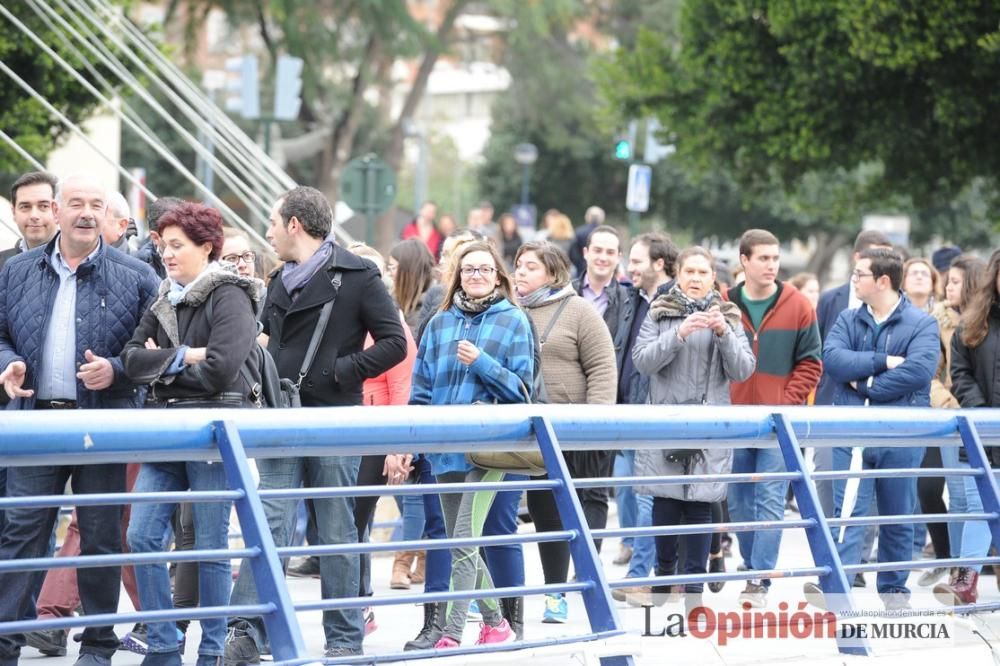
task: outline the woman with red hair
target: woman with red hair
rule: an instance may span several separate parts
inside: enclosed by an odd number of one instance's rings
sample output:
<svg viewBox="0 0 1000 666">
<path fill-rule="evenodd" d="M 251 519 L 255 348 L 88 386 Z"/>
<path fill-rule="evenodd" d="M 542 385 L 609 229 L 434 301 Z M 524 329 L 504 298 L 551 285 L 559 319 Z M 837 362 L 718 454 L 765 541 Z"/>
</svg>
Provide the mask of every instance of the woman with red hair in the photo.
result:
<svg viewBox="0 0 1000 666">
<path fill-rule="evenodd" d="M 149 403 L 160 408 L 212 408 L 252 406 L 261 379 L 254 348 L 257 331 L 257 312 L 263 291 L 262 281 L 239 275 L 232 264 L 218 262 L 224 242 L 221 216 L 214 209 L 195 203 L 183 203 L 165 214 L 160 220 L 161 253 L 167 275 L 160 288 L 159 295 L 144 316 L 122 355 L 125 373 L 134 384 L 150 384 Z M 147 492 L 226 489 L 227 483 L 222 464 L 200 461 L 142 463 L 134 492 Z M 132 552 L 161 552 L 176 503 L 136 504 L 128 532 L 128 542 Z M 194 502 L 195 549 L 227 549 L 230 502 Z M 172 609 L 169 574 L 164 564 L 136 565 L 136 576 L 143 610 Z M 179 633 L 173 622 L 157 622 L 148 624 L 148 652 L 143 662 L 144 666 L 181 666 Z M 224 606 L 229 604 L 231 581 L 230 561 L 199 562 L 199 593 L 201 606 Z M 197 666 L 214 665 L 222 661 L 226 631 L 226 618 L 202 619 L 202 635 Z"/>
</svg>

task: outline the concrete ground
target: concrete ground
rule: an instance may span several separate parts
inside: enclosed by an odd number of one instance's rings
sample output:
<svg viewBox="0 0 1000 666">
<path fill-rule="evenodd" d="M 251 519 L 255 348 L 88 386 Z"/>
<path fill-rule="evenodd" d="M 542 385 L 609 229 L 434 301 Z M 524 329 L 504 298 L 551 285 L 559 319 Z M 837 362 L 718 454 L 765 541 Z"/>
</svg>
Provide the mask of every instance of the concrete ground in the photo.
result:
<svg viewBox="0 0 1000 666">
<path fill-rule="evenodd" d="M 755 664 L 806 664 L 812 666 L 953 664 L 957 666 L 1000 665 L 1000 614 L 986 613 L 971 620 L 939 615 L 892 622 L 923 626 L 921 635 L 873 640 L 874 657 L 841 655 L 833 638 L 755 637 L 720 636 L 718 631 L 707 637 L 658 635 L 674 620 L 670 615 L 683 612 L 683 602 L 650 610 L 650 635 L 645 635 L 646 610 L 615 603 L 626 634 L 610 641 L 473 656 L 434 659 L 443 664 L 505 664 L 528 659 L 533 665 L 598 664 L 600 656 L 630 653 L 638 665 L 690 664 L 700 666 L 737 666 Z M 410 605 L 376 608 L 377 630 L 366 639 L 365 650 L 369 655 L 397 652 L 418 630 L 422 621 L 421 608 Z M 586 633 L 589 629 L 580 595 L 569 595 L 569 623 L 562 625 L 542 624 L 543 598 L 537 597 L 526 599 L 526 634 L 528 639 Z M 803 578 L 776 579 L 769 595 L 768 610 L 777 613 L 786 602 L 789 616 L 801 609 Z M 812 566 L 812 560 L 803 531 L 795 530 L 785 532 L 778 568 Z M 324 642 L 319 612 L 300 614 L 300 622 L 310 654 L 323 655 Z M 716 612 L 737 611 L 737 599 L 743 584 L 730 581 L 718 595 L 705 591 L 704 603 Z M 46 658 L 30 647 L 23 650 L 21 663 L 27 666 L 71 666 L 76 658 L 76 647 L 71 645 L 68 657 Z M 383 556 L 375 558 L 373 579 L 376 595 L 402 594 L 388 589 L 392 557 Z M 288 585 L 295 601 L 319 599 L 318 580 L 289 578 Z M 528 585 L 543 583 L 536 545 L 525 546 L 525 561 Z M 609 579 L 624 577 L 625 567 L 612 565 L 619 543 L 609 539 L 601 556 Z M 914 608 L 934 609 L 939 606 L 927 589 L 916 586 L 918 571 L 910 576 Z M 982 601 L 1000 602 L 1000 593 L 992 576 L 983 578 L 979 587 Z M 196 622 L 189 632 L 185 664 L 194 664 L 200 631 Z M 117 666 L 138 666 L 143 657 L 120 651 L 112 662 Z M 862 606 L 882 610 L 872 591 L 858 595 Z M 478 624 L 468 623 L 464 644 L 472 644 L 477 636 Z M 730 571 L 740 563 L 735 546 L 733 556 L 725 562 Z M 131 611 L 127 596 L 122 593 L 122 612 Z M 874 574 L 867 574 L 869 590 L 874 587 Z M 131 627 L 123 625 L 117 628 L 121 636 Z M 803 609 L 811 615 L 819 611 L 811 607 Z M 876 619 L 886 633 L 885 619 Z M 740 620 L 730 615 L 730 626 Z"/>
</svg>

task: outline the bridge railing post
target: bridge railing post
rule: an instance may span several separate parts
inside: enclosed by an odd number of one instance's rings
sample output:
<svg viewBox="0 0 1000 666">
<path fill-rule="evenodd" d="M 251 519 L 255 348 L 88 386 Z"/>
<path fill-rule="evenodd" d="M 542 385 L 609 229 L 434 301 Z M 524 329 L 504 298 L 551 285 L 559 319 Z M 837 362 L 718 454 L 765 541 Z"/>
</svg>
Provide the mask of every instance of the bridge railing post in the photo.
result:
<svg viewBox="0 0 1000 666">
<path fill-rule="evenodd" d="M 304 641 L 291 596 L 286 585 L 284 573 L 277 551 L 238 430 L 232 421 L 217 421 L 213 423 L 217 443 L 230 487 L 243 491 L 243 498 L 234 502 L 246 547 L 259 549 L 259 555 L 250 560 L 259 600 L 266 600 L 276 605 L 276 610 L 262 618 L 266 628 L 275 662 L 306 658 L 306 650 Z"/>
<path fill-rule="evenodd" d="M 813 526 L 805 529 L 807 539 L 816 566 L 828 567 L 830 573 L 820 578 L 820 585 L 826 595 L 827 605 L 832 612 L 837 613 L 853 610 L 851 591 L 833 536 L 821 507 L 814 483 L 810 477 L 795 433 L 787 414 L 775 413 L 772 418 L 779 445 L 787 470 L 798 473 L 798 477 L 792 480 L 791 484 L 802 518 L 814 521 Z M 849 646 L 838 636 L 838 647 L 841 653 L 871 656 L 871 651 L 866 639 L 859 643 L 855 638 Z"/>
<path fill-rule="evenodd" d="M 593 585 L 581 592 L 592 631 L 599 632 L 619 629 L 621 624 L 614 606 L 597 550 L 554 431 L 548 417 L 532 416 L 530 420 L 543 457 L 549 478 L 561 482 L 552 490 L 564 529 L 576 531 L 579 536 L 569 541 L 569 547 L 576 575 L 579 580 L 592 581 Z M 602 666 L 633 666 L 635 662 L 631 654 L 600 657 Z"/>
</svg>

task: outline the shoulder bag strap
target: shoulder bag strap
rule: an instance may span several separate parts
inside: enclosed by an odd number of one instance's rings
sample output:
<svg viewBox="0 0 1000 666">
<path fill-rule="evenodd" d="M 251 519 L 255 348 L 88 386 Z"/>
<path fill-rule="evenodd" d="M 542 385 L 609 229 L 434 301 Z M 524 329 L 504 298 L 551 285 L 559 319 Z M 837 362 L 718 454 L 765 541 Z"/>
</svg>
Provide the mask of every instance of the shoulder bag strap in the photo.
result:
<svg viewBox="0 0 1000 666">
<path fill-rule="evenodd" d="M 567 297 L 562 300 L 557 309 L 548 323 L 542 335 L 539 340 L 539 345 L 543 346 L 547 340 L 559 317 L 572 297 Z"/>
<path fill-rule="evenodd" d="M 341 284 L 342 278 L 342 272 L 337 270 L 332 279 L 332 283 L 334 290 L 331 300 L 324 304 L 301 366 L 296 384 L 297 388 L 301 388 L 301 384 L 303 380 L 307 375 L 317 352 L 321 340 L 327 327 L 332 310 L 337 298 Z"/>
<path fill-rule="evenodd" d="M 716 344 L 714 331 L 710 331 L 712 336 L 710 343 L 710 351 L 708 357 L 705 376 L 706 377 L 705 388 L 701 401 L 702 406 L 703 405 L 707 404 L 707 395 L 711 381 L 713 361 L 716 353 Z"/>
</svg>

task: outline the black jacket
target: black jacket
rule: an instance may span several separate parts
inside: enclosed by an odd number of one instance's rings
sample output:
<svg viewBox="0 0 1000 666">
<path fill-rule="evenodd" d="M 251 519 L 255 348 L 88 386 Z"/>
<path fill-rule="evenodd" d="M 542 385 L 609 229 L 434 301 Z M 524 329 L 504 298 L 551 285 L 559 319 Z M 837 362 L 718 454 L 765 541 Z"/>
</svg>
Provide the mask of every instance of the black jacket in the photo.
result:
<svg viewBox="0 0 1000 666">
<path fill-rule="evenodd" d="M 303 406 L 329 406 L 362 405 L 362 381 L 381 374 L 402 361 L 406 354 L 406 342 L 397 308 L 390 297 L 374 264 L 337 246 L 327 264 L 314 275 L 292 302 L 278 271 L 272 275 L 267 292 L 262 320 L 265 333 L 269 335 L 268 349 L 274 358 L 280 376 L 296 381 L 307 349 L 324 304 L 334 298 L 335 292 L 332 282 L 336 272 L 342 272 L 342 281 L 329 322 L 312 365 L 301 386 L 301 397 Z M 372 334 L 374 345 L 364 350 L 365 335 Z"/>
<path fill-rule="evenodd" d="M 963 408 L 994 407 L 1000 406 L 1000 375 L 997 371 L 1000 364 L 1000 308 L 994 306 L 988 319 L 989 326 L 986 338 L 976 347 L 972 348 L 967 347 L 962 340 L 962 325 L 957 329 L 952 337 L 952 358 L 951 362 L 952 392 Z"/>
<path fill-rule="evenodd" d="M 620 283 L 617 279 L 613 279 L 606 288 L 608 295 L 608 305 L 603 317 L 611 335 L 616 355 L 616 363 L 619 376 L 621 376 L 625 354 L 629 345 L 628 340 L 635 312 L 635 300 L 638 296 L 633 288 Z M 578 295 L 583 296 L 583 276 L 572 281 L 572 286 Z"/>
<path fill-rule="evenodd" d="M 122 354 L 126 374 L 133 382 L 152 385 L 150 398 L 159 402 L 203 399 L 207 404 L 224 398 L 229 402 L 247 403 L 252 388 L 239 371 L 247 362 L 251 379 L 258 381 L 261 371 L 256 366 L 257 356 L 252 353 L 257 333 L 256 315 L 264 289 L 261 280 L 242 277 L 226 270 L 217 270 L 204 275 L 194 283 L 176 308 L 167 301 L 168 280 L 161 284 L 158 298 L 146 313 Z M 206 347 L 206 359 L 202 362 L 188 366 L 179 374 L 162 376 L 174 361 L 178 347 L 183 345 L 190 347 Z M 162 349 L 148 351 L 144 345 L 146 338 L 152 338 Z"/>
</svg>

